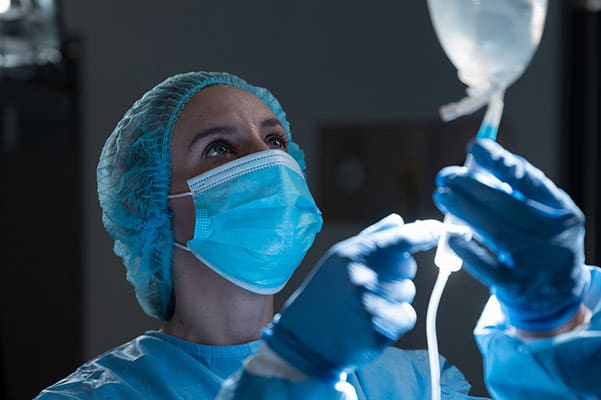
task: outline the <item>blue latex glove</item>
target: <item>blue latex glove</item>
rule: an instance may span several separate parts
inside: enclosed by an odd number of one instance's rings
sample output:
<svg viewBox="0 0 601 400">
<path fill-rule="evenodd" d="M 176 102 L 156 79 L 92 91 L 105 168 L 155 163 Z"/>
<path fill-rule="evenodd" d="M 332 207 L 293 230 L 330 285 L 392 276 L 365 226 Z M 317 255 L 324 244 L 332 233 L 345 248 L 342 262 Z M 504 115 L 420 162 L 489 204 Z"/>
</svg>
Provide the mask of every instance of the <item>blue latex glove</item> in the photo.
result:
<svg viewBox="0 0 601 400">
<path fill-rule="evenodd" d="M 276 315 L 273 323 L 264 330 L 263 337 L 269 347 L 290 364 L 312 377 L 332 382 L 339 381 L 341 372 L 353 370 L 378 357 L 384 349 L 415 325 L 416 314 L 411 304 L 416 292 L 412 281 L 416 272 L 416 264 L 411 253 L 430 249 L 435 246 L 442 230 L 442 224 L 438 221 L 418 221 L 405 225 L 399 215 L 392 214 L 353 237 L 332 247 L 301 286 L 284 306 L 281 315 Z"/>
<path fill-rule="evenodd" d="M 447 167 L 439 172 L 434 200 L 441 212 L 454 214 L 474 229 L 475 240 L 468 241 L 460 237 L 454 237 L 449 240 L 450 247 L 464 260 L 464 268 L 476 278 L 489 287 L 500 302 L 510 324 L 518 329 L 539 332 L 552 330 L 569 321 L 579 310 L 585 281 L 584 258 L 584 216 L 568 195 L 523 158 L 512 154 L 491 140 L 481 139 L 473 142 L 469 151 L 482 172 L 491 174 L 504 183 L 492 186 L 482 183 L 483 179 L 461 167 Z"/>
</svg>

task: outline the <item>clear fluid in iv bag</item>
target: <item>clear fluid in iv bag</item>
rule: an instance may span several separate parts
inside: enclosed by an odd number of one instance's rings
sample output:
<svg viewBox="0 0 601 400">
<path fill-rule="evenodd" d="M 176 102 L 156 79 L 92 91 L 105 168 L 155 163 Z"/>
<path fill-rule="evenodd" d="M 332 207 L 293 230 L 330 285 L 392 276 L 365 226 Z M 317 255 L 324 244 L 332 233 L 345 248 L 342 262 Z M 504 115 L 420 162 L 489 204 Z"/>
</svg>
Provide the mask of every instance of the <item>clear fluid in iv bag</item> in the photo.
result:
<svg viewBox="0 0 601 400">
<path fill-rule="evenodd" d="M 547 7 L 547 0 L 427 0 L 432 21 L 439 40 L 445 52 L 457 69 L 460 80 L 470 87 L 478 90 L 505 89 L 519 77 L 529 63 L 537 47 L 542 35 Z"/>
</svg>

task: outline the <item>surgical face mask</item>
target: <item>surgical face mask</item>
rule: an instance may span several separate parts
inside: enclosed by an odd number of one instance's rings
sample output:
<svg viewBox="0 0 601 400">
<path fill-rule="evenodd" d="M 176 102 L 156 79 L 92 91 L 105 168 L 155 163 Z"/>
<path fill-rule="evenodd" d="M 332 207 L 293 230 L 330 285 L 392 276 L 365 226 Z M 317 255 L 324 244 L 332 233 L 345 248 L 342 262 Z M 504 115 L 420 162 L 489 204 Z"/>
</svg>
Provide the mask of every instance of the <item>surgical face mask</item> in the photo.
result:
<svg viewBox="0 0 601 400">
<path fill-rule="evenodd" d="M 196 216 L 193 238 L 184 245 L 178 243 L 174 244 L 189 251 L 215 272 L 240 287 L 259 294 L 273 294 L 282 289 L 302 260 L 322 226 L 321 213 L 314 202 L 299 165 L 291 156 L 281 150 L 266 150 L 237 159 L 188 180 L 189 192 L 169 195 L 169 199 L 192 195 Z"/>
</svg>

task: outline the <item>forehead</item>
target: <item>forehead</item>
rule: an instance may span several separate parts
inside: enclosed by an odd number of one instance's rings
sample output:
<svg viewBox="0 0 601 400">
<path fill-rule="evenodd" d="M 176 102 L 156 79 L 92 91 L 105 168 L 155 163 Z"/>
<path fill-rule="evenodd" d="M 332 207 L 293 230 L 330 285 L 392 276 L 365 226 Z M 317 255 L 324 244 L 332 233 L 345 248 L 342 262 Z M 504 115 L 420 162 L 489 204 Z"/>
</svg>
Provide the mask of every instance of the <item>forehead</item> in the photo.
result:
<svg viewBox="0 0 601 400">
<path fill-rule="evenodd" d="M 184 143 L 189 141 L 200 131 L 220 126 L 230 126 L 245 122 L 256 123 L 264 119 L 275 118 L 275 116 L 263 101 L 256 96 L 242 89 L 227 85 L 214 85 L 202 89 L 191 98 L 184 107 L 175 124 L 172 134 L 172 144 Z"/>
<path fill-rule="evenodd" d="M 274 114 L 270 110 L 258 97 L 244 90 L 232 86 L 224 85 L 214 85 L 203 89 L 193 96 L 188 102 L 182 111 L 176 124 L 179 124 L 181 120 L 193 120 L 197 122 L 208 122 L 212 121 L 219 122 L 219 119 L 245 116 L 251 118 L 273 118 Z"/>
</svg>

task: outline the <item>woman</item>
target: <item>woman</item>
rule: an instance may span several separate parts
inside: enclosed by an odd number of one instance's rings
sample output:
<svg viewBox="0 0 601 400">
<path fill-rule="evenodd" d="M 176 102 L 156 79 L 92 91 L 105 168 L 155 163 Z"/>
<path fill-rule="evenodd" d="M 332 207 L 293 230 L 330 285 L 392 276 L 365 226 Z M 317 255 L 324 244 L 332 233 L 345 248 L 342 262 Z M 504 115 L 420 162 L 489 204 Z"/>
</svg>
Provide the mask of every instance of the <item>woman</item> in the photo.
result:
<svg viewBox="0 0 601 400">
<path fill-rule="evenodd" d="M 146 313 L 165 322 L 160 332 L 149 332 L 85 365 L 69 377 L 43 392 L 42 397 L 69 393 L 73 396 L 155 398 L 215 398 L 223 379 L 242 367 L 242 361 L 258 350 L 261 331 L 273 318 L 273 294 L 282 288 L 308 249 L 321 226 L 321 216 L 303 179 L 304 162 L 302 153 L 292 139 L 285 114 L 277 101 L 267 90 L 253 86 L 230 74 L 201 72 L 177 75 L 162 82 L 137 101 L 118 124 L 104 146 L 98 167 L 98 189 L 105 227 L 115 240 L 114 251 L 124 260 L 128 281 L 134 286 L 139 303 Z M 206 172 L 216 173 L 218 184 L 196 196 L 195 192 L 206 180 Z M 268 150 L 278 150 L 286 154 L 264 154 Z M 254 154 L 263 154 L 260 159 L 248 159 Z M 200 175 L 200 181 L 190 181 Z M 411 356 L 404 363 L 412 363 Z"/>
<path fill-rule="evenodd" d="M 399 216 L 392 215 L 332 248 L 278 316 L 273 317 L 273 295 L 283 287 L 321 229 L 321 215 L 305 183 L 303 154 L 292 139 L 284 111 L 270 93 L 229 74 L 200 72 L 175 75 L 150 90 L 126 113 L 104 145 L 98 168 L 98 189 L 104 225 L 115 240 L 114 253 L 121 256 L 141 307 L 146 313 L 165 322 L 160 331 L 151 331 L 86 363 L 67 378 L 44 390 L 38 398 L 215 398 L 221 390 L 222 398 L 349 398 L 354 391 L 361 398 L 423 398 L 429 396 L 428 363 L 423 351 L 399 351 L 388 346 L 415 324 L 415 314 L 410 305 L 415 292 L 412 282 L 416 266 L 410 253 L 434 247 L 443 228 L 437 221 L 419 221 L 405 225 Z M 458 370 L 443 363 L 443 397 L 468 398 L 469 385 Z"/>
</svg>

